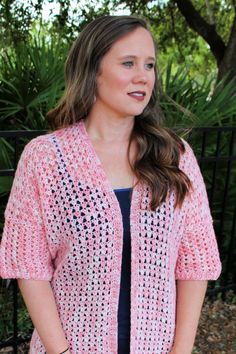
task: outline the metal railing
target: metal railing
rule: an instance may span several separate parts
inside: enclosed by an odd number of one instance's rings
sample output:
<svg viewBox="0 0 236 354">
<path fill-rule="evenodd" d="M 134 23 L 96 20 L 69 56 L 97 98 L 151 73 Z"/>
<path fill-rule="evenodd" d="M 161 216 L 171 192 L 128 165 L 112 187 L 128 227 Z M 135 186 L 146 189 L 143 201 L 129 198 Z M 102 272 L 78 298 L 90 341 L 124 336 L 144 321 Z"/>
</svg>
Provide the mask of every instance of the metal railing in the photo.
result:
<svg viewBox="0 0 236 354">
<path fill-rule="evenodd" d="M 220 251 L 223 267 L 223 271 L 220 279 L 216 282 L 209 282 L 208 294 L 213 294 L 220 291 L 224 293 L 228 289 L 236 289 L 236 189 L 236 146 L 235 141 L 236 127 L 216 127 L 212 128 L 195 128 L 189 131 L 184 138 L 190 142 L 197 157 L 207 188 L 210 206 L 214 221 L 214 226 Z M 44 131 L 0 131 L 0 141 L 8 139 L 14 151 L 10 153 L 12 158 L 12 168 L 0 168 L 0 184 L 2 176 L 14 176 L 14 174 L 21 151 L 27 140 L 46 132 Z M 19 338 L 17 321 L 18 315 L 18 306 L 19 294 L 16 280 L 10 280 L 9 292 L 12 296 L 13 308 L 12 318 L 13 326 L 13 332 L 10 339 L 6 340 L 0 339 L 0 349 L 9 346 L 13 347 L 14 353 L 17 353 L 19 344 L 29 341 L 30 336 L 23 338 Z M 6 204 L 7 200 L 7 196 L 0 198 L 0 203 Z M 3 204 L 2 210 L 5 208 Z"/>
<path fill-rule="evenodd" d="M 215 230 L 220 251 L 223 268 L 220 280 L 216 282 L 211 282 L 207 293 L 212 293 L 222 291 L 229 289 L 236 289 L 236 197 L 236 144 L 235 140 L 236 134 L 236 127 L 218 127 L 214 128 L 194 128 L 189 135 L 188 140 L 191 144 L 197 156 L 200 167 L 207 187 L 209 203 L 213 217 Z"/>
</svg>

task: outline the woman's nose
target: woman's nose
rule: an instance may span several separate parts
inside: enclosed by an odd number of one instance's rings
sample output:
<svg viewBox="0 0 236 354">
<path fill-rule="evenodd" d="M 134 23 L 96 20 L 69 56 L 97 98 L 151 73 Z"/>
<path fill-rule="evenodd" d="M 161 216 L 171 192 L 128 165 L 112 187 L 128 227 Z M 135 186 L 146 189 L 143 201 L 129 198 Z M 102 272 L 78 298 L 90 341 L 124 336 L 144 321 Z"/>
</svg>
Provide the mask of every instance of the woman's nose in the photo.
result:
<svg viewBox="0 0 236 354">
<path fill-rule="evenodd" d="M 133 82 L 138 83 L 140 82 L 144 84 L 146 83 L 148 79 L 146 70 L 143 68 L 139 68 L 141 69 L 137 69 L 135 73 L 134 72 Z"/>
</svg>

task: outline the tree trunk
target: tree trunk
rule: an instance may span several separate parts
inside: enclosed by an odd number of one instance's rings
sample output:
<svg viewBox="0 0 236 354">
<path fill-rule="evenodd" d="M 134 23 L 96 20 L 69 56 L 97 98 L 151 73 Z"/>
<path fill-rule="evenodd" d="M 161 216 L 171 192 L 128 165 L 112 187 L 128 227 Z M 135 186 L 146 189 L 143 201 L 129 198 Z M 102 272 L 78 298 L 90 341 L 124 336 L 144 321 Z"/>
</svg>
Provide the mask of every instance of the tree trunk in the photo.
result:
<svg viewBox="0 0 236 354">
<path fill-rule="evenodd" d="M 227 82 L 233 79 L 236 79 L 236 15 L 235 15 L 231 30 L 230 36 L 227 44 L 226 45 L 221 37 L 217 32 L 214 25 L 208 23 L 200 14 L 194 7 L 190 0 L 174 0 L 178 8 L 181 13 L 185 18 L 189 26 L 203 38 L 208 44 L 215 58 L 217 63 L 218 69 L 217 81 L 227 77 Z"/>
<path fill-rule="evenodd" d="M 222 79 L 227 76 L 227 81 L 228 81 L 234 78 L 236 81 L 236 17 L 235 15 L 231 31 L 231 33 L 229 39 L 223 58 L 220 62 L 218 66 L 218 74 L 217 81 L 221 80 Z"/>
</svg>

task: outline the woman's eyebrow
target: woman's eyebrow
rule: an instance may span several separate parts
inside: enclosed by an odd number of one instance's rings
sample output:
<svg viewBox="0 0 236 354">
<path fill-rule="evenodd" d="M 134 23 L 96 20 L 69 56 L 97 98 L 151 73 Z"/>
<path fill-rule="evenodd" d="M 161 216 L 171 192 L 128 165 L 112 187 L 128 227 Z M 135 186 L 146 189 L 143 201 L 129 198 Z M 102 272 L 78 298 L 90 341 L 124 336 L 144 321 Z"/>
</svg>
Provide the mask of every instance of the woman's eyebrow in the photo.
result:
<svg viewBox="0 0 236 354">
<path fill-rule="evenodd" d="M 134 55 L 133 55 L 126 55 L 119 58 L 120 59 L 134 59 L 138 57 Z M 152 60 L 154 61 L 157 59 L 155 57 L 149 56 L 147 58 L 148 60 Z"/>
</svg>

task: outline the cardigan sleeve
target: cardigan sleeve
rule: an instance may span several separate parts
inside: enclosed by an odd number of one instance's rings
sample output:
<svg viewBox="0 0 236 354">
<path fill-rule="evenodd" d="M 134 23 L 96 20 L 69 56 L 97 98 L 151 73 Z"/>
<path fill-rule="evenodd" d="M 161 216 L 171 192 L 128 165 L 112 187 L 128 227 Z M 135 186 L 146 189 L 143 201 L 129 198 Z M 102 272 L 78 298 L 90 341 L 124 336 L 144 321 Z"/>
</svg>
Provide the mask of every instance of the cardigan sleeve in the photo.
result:
<svg viewBox="0 0 236 354">
<path fill-rule="evenodd" d="M 183 232 L 180 242 L 177 259 L 176 270 L 176 279 L 189 280 L 214 280 L 219 277 L 221 270 L 221 265 L 218 248 L 214 231 L 212 218 L 211 214 L 205 185 L 195 156 L 189 145 L 185 142 L 186 151 L 183 155 L 180 167 L 188 176 L 191 180 L 193 189 L 190 192 L 186 198 L 185 209 L 186 214 L 185 217 Z"/>
<path fill-rule="evenodd" d="M 51 280 L 53 272 L 52 260 L 46 236 L 41 207 L 40 193 L 38 183 L 37 172 L 40 168 L 40 158 L 37 154 L 37 148 L 39 145 L 36 138 L 26 145 L 18 164 L 15 176 L 5 212 L 5 221 L 0 249 L 0 276 L 3 278 L 17 278 L 41 280 Z"/>
</svg>

